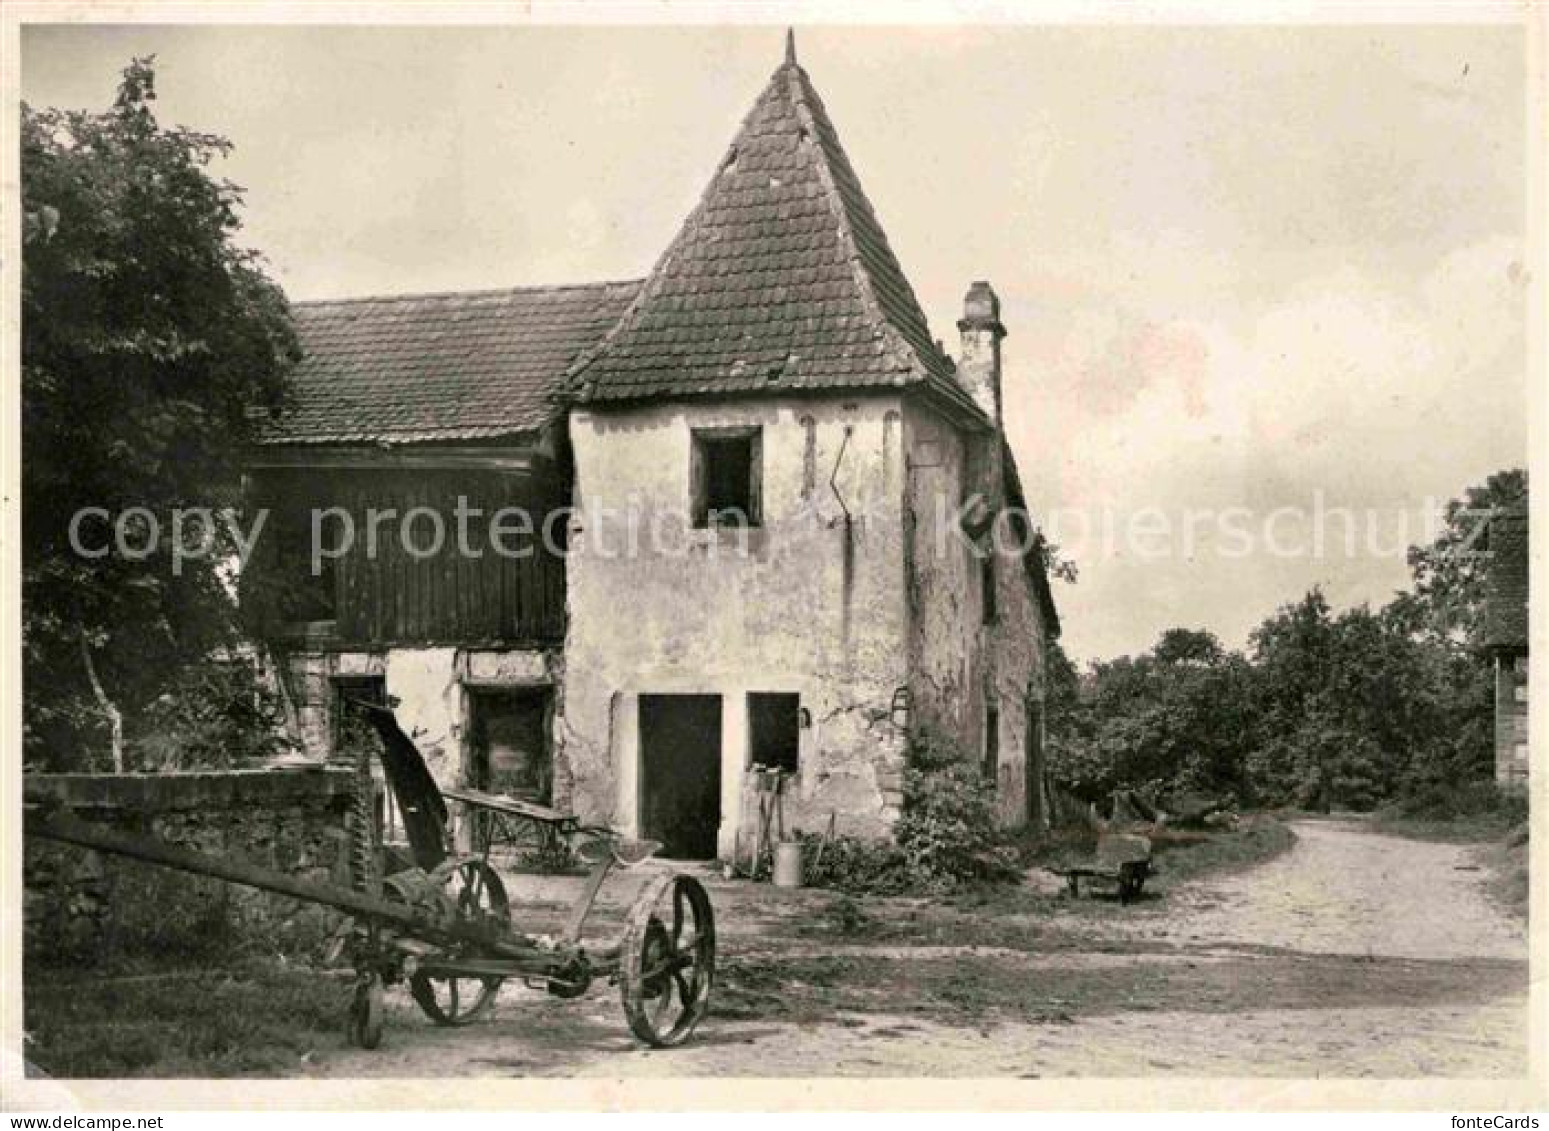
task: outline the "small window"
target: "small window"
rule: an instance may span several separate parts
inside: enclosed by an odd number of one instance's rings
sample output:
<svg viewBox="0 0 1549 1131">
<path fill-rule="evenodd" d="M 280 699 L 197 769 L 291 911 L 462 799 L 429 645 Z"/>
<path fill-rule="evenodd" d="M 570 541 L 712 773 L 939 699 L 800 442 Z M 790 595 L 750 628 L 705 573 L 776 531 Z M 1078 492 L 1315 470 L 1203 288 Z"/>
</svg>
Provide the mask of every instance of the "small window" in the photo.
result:
<svg viewBox="0 0 1549 1131">
<path fill-rule="evenodd" d="M 750 739 L 750 764 L 794 773 L 798 770 L 800 715 L 800 696 L 795 694 L 771 693 L 749 693 L 748 708 Z"/>
<path fill-rule="evenodd" d="M 692 435 L 692 461 L 693 517 L 696 527 L 726 526 L 757 526 L 761 524 L 761 430 L 757 428 L 695 430 Z"/>
<path fill-rule="evenodd" d="M 995 559 L 994 550 L 988 550 L 980 560 L 980 573 L 982 601 L 982 623 L 987 625 L 995 623 L 998 617 Z"/>
<path fill-rule="evenodd" d="M 999 746 L 999 713 L 997 707 L 986 707 L 984 738 L 983 769 L 984 777 L 992 786 L 997 784 L 998 778 Z"/>
<path fill-rule="evenodd" d="M 336 754 L 342 755 L 356 751 L 360 742 L 365 741 L 374 751 L 377 740 L 375 729 L 359 708 L 361 704 L 381 707 L 388 705 L 385 676 L 351 676 L 347 677 L 334 677 L 331 681 L 334 697 L 332 717 L 334 747 Z"/>
</svg>

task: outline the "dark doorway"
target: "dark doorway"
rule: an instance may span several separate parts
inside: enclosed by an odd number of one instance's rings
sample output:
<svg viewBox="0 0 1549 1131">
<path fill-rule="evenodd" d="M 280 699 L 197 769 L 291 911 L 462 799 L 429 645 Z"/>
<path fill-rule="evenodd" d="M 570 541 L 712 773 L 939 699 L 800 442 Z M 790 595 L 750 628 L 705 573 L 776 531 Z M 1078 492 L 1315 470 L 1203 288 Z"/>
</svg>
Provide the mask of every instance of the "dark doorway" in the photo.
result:
<svg viewBox="0 0 1549 1131">
<path fill-rule="evenodd" d="M 469 746 L 468 785 L 476 789 L 513 796 L 545 805 L 552 801 L 552 757 L 549 736 L 550 691 L 546 688 L 510 690 L 469 690 Z"/>
<path fill-rule="evenodd" d="M 713 859 L 716 855 L 720 813 L 721 765 L 721 697 L 713 695 L 640 695 L 639 702 L 641 834 L 662 842 L 665 856 L 680 859 Z"/>
</svg>

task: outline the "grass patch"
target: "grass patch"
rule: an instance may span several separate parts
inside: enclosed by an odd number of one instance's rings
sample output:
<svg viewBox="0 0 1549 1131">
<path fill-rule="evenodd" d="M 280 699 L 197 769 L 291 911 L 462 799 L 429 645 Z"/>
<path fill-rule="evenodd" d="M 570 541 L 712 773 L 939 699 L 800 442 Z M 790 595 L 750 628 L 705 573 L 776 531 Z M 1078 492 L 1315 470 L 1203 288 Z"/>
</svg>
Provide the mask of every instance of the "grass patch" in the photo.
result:
<svg viewBox="0 0 1549 1131">
<path fill-rule="evenodd" d="M 306 1053 L 340 1044 L 350 982 L 314 969 L 282 967 L 268 962 L 179 973 L 102 977 L 92 969 L 51 967 L 29 971 L 24 990 L 25 1055 L 40 1071 L 59 1078 L 276 1076 L 294 1074 Z"/>
<path fill-rule="evenodd" d="M 1393 810 L 1384 810 L 1377 814 L 1372 825 L 1375 831 L 1414 839 L 1464 843 L 1482 843 L 1502 840 L 1527 821 L 1525 813 L 1519 816 L 1505 811 L 1486 812 L 1453 817 L 1408 814 Z"/>
<path fill-rule="evenodd" d="M 1295 841 L 1295 835 L 1276 813 L 1256 813 L 1243 816 L 1233 829 L 1212 831 L 1166 827 L 1133 830 L 1150 838 L 1159 872 L 1169 884 L 1215 872 L 1238 870 L 1264 863 L 1287 851 Z M 1096 854 L 1097 833 L 1089 827 L 1081 826 L 1053 830 L 1018 845 L 1018 856 L 1025 867 L 1056 868 L 1091 860 Z"/>
<path fill-rule="evenodd" d="M 835 893 L 831 902 L 818 906 L 792 929 L 797 936 L 843 946 L 868 945 L 996 947 L 1042 953 L 1064 950 L 1124 952 L 1133 944 L 1123 939 L 1095 939 L 1077 922 L 1090 926 L 1090 920 L 1136 913 L 1112 900 L 1074 899 L 1037 890 L 1031 884 L 982 882 L 927 900 Z M 1211 832 L 1163 828 L 1152 838 L 1161 871 L 1146 892 L 1161 891 L 1191 879 L 1258 866 L 1282 854 L 1295 843 L 1295 835 L 1276 814 L 1254 814 L 1244 817 L 1234 830 Z M 1087 829 L 1060 829 L 1017 847 L 1027 867 L 1044 867 L 1092 857 L 1096 837 Z"/>
<path fill-rule="evenodd" d="M 1265 863 L 1288 851 L 1295 842 L 1295 834 L 1277 815 L 1268 813 L 1245 815 L 1232 830 L 1205 833 L 1188 830 L 1163 829 L 1151 838 L 1161 875 L 1169 885 L 1209 874 L 1238 871 Z"/>
<path fill-rule="evenodd" d="M 1485 892 L 1491 899 L 1515 917 L 1527 920 L 1529 905 L 1529 885 L 1528 842 L 1524 835 L 1521 839 L 1511 836 L 1480 851 L 1479 857 L 1489 874 Z"/>
<path fill-rule="evenodd" d="M 1467 783 L 1439 797 L 1393 805 L 1378 811 L 1372 826 L 1377 831 L 1420 839 L 1468 843 L 1504 839 L 1520 826 L 1525 826 L 1529 816 L 1526 794 L 1503 793 L 1493 781 Z"/>
</svg>

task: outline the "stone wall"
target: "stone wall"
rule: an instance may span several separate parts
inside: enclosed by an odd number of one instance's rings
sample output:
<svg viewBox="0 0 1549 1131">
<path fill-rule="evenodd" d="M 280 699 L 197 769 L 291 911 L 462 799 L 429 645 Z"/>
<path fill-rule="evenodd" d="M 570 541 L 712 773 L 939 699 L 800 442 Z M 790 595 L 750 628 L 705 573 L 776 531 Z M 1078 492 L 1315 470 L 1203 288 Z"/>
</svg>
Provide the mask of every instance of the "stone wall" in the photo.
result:
<svg viewBox="0 0 1549 1131">
<path fill-rule="evenodd" d="M 241 954 L 279 954 L 299 960 L 315 956 L 339 918 L 330 910 L 219 881 L 59 843 L 28 837 L 25 842 L 25 949 L 28 960 L 118 964 L 140 960 L 172 963 Z M 78 818 L 209 854 L 227 856 L 310 880 L 347 883 L 344 824 L 352 780 L 349 774 L 322 768 L 159 775 L 28 775 L 23 790 L 28 803 L 49 802 Z"/>
</svg>

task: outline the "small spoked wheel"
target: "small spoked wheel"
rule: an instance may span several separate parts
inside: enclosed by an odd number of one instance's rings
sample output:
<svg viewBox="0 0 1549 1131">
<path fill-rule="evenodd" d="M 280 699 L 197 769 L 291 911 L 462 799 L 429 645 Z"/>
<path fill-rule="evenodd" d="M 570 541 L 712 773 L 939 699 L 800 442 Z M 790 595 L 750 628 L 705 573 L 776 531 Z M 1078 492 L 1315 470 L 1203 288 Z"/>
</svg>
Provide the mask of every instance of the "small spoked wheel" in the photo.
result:
<svg viewBox="0 0 1549 1131">
<path fill-rule="evenodd" d="M 690 876 L 666 875 L 652 881 L 642 892 L 631 909 L 620 954 L 620 980 L 623 1008 L 631 1031 L 640 1040 L 654 1047 L 671 1047 L 686 1040 L 708 1010 L 714 972 L 715 941 L 713 915 L 708 895 L 702 885 Z"/>
<path fill-rule="evenodd" d="M 367 1050 L 375 1049 L 380 1045 L 383 1033 L 383 988 L 381 979 L 375 972 L 366 972 L 359 976 L 355 985 L 347 1020 L 347 1036 L 352 1044 Z"/>
<path fill-rule="evenodd" d="M 445 1026 L 467 1025 L 485 1013 L 493 1003 L 503 980 L 497 977 L 462 976 L 416 971 L 409 979 L 410 994 L 423 1012 L 437 1024 Z M 493 869 L 483 860 L 468 860 L 448 869 L 443 879 L 446 895 L 455 902 L 460 919 L 471 921 L 493 918 L 505 923 L 509 914 L 509 901 L 503 884 Z"/>
</svg>

